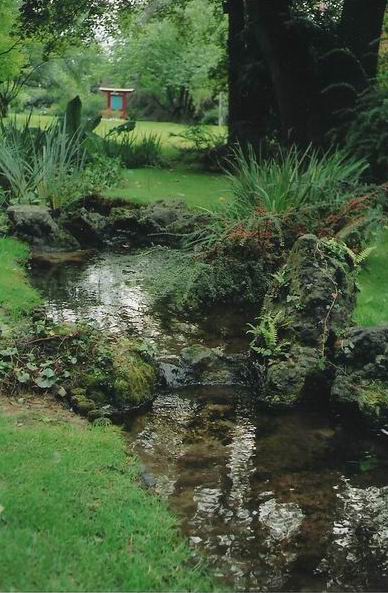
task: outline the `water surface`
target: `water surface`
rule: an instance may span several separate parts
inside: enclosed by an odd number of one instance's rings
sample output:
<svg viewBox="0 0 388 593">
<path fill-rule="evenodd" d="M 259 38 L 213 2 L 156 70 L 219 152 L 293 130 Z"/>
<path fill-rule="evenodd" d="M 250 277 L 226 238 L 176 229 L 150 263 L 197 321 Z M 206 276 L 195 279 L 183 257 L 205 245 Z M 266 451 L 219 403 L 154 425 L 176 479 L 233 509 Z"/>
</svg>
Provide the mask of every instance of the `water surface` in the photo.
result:
<svg viewBox="0 0 388 593">
<path fill-rule="evenodd" d="M 226 580 L 232 589 L 254 591 L 388 591 L 388 585 L 388 513 L 388 480 L 387 445 L 382 438 L 347 429 L 321 409 L 296 411 L 280 415 L 271 414 L 258 407 L 248 389 L 220 386 L 198 386 L 159 394 L 150 412 L 123 420 L 130 446 L 142 460 L 145 481 L 160 495 L 167 498 L 173 510 L 181 517 L 183 528 L 195 550 L 205 554 L 221 579 Z M 161 273 L 164 249 L 147 254 L 100 254 L 79 265 L 67 264 L 49 268 L 34 267 L 33 282 L 45 295 L 48 315 L 57 321 L 87 321 L 113 332 L 140 336 L 155 343 L 161 353 L 176 354 L 185 346 L 199 342 L 234 352 L 246 348 L 246 340 L 241 329 L 247 320 L 241 313 L 224 309 L 193 323 L 180 320 L 154 307 L 154 298 L 146 287 L 146 276 Z M 364 536 L 364 546 L 359 546 L 363 517 L 367 517 L 372 528 Z"/>
</svg>

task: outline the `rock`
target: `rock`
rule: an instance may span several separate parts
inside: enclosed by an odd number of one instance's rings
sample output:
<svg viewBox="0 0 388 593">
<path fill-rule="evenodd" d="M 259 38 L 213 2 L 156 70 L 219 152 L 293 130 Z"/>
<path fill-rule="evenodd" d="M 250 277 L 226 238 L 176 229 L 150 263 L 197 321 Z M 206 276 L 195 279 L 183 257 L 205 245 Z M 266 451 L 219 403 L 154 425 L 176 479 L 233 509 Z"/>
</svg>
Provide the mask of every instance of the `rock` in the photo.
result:
<svg viewBox="0 0 388 593">
<path fill-rule="evenodd" d="M 247 358 L 244 354 L 240 355 L 225 355 L 220 348 L 209 348 L 199 344 L 195 344 L 182 350 L 180 368 L 183 368 L 185 376 L 185 384 L 218 385 L 240 385 L 245 384 L 245 367 L 247 363 Z"/>
<path fill-rule="evenodd" d="M 90 246 L 99 246 L 103 245 L 108 236 L 109 223 L 108 218 L 98 212 L 90 211 L 83 207 L 69 215 L 65 214 L 62 216 L 61 223 L 66 230 L 76 237 L 80 245 L 87 247 Z"/>
<path fill-rule="evenodd" d="M 96 403 L 87 396 L 87 390 L 80 388 L 74 388 L 71 393 L 71 400 L 70 398 L 71 403 L 80 414 L 86 415 L 90 412 L 96 410 Z"/>
<path fill-rule="evenodd" d="M 265 334 L 258 344 L 267 353 L 258 355 L 262 358 L 264 373 L 264 387 L 258 397 L 273 406 L 293 406 L 308 397 L 327 392 L 332 378 L 332 367 L 328 363 L 335 343 L 341 333 L 350 324 L 355 302 L 356 291 L 353 262 L 345 250 L 341 251 L 330 244 L 312 235 L 305 235 L 297 240 L 283 269 L 278 273 L 271 289 L 265 298 L 261 318 L 266 320 L 265 330 L 269 329 L 272 336 L 266 344 Z"/>
<path fill-rule="evenodd" d="M 208 368 L 216 363 L 221 352 L 222 351 L 209 348 L 200 344 L 195 344 L 185 348 L 181 352 L 181 357 L 185 365 L 186 365 L 195 371 L 196 370 L 202 370 Z"/>
<path fill-rule="evenodd" d="M 72 250 L 80 248 L 77 240 L 63 229 L 52 216 L 48 208 L 40 206 L 22 205 L 18 206 L 12 206 L 7 209 L 7 213 L 9 218 L 12 231 L 17 237 L 42 250 L 52 249 L 57 250 Z"/>
<path fill-rule="evenodd" d="M 147 242 L 173 246 L 179 246 L 183 235 L 186 235 L 201 226 L 205 225 L 209 220 L 206 216 L 192 212 L 183 201 L 167 200 L 161 200 L 144 207 L 139 210 L 138 226 L 138 239 L 147 238 Z"/>
<path fill-rule="evenodd" d="M 319 568 L 326 578 L 328 591 L 388 591 L 388 487 L 380 488 L 372 486 L 365 489 L 355 488 L 346 483 L 344 491 L 338 494 L 338 505 L 327 553 Z"/>
<path fill-rule="evenodd" d="M 136 235 L 139 231 L 139 209 L 130 209 L 122 207 L 116 207 L 111 210 L 109 218 L 109 223 L 112 230 L 112 234 L 125 234 L 126 238 L 136 237 Z"/>
<path fill-rule="evenodd" d="M 379 327 L 377 328 L 351 328 L 336 344 L 335 364 L 337 369 L 336 376 L 331 391 L 332 403 L 340 407 L 343 412 L 357 412 L 369 426 L 380 427 L 388 423 L 388 327 Z"/>
</svg>

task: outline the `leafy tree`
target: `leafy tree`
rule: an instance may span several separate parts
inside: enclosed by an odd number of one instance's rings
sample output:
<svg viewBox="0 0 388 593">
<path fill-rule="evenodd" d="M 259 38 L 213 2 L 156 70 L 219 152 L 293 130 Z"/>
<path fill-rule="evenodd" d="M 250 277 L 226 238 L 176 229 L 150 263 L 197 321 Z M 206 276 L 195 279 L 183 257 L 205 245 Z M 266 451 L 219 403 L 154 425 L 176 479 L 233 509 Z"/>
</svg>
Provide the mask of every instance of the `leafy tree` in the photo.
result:
<svg viewBox="0 0 388 593">
<path fill-rule="evenodd" d="M 162 2 L 152 2 L 126 21 L 122 40 L 116 43 L 114 55 L 116 82 L 137 86 L 144 99 L 145 95 L 165 113 L 178 120 L 191 118 L 205 103 L 211 99 L 223 83 L 222 76 L 217 76 L 225 62 L 227 22 L 223 15 L 220 21 L 211 3 L 206 0 L 191 0 L 184 6 L 176 6 L 167 10 Z"/>
<path fill-rule="evenodd" d="M 9 79 L 17 75 L 24 61 L 24 55 L 20 44 L 20 40 L 13 34 L 17 25 L 18 11 L 18 0 L 2 0 L 0 7 L 0 82 Z"/>
</svg>

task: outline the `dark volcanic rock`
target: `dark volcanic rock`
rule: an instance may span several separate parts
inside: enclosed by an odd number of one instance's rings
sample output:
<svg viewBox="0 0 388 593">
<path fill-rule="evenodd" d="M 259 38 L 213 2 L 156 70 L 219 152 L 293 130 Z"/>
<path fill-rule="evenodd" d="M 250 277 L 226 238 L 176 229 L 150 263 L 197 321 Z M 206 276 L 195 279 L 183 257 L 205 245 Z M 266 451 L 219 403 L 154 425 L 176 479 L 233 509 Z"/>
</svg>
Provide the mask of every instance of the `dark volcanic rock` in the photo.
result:
<svg viewBox="0 0 388 593">
<path fill-rule="evenodd" d="M 328 391 L 333 372 L 327 362 L 330 357 L 337 338 L 350 323 L 355 304 L 356 286 L 353 272 L 354 264 L 346 252 L 339 253 L 329 244 L 312 235 L 305 235 L 296 242 L 286 265 L 277 276 L 271 289 L 265 299 L 261 317 L 267 320 L 267 324 L 275 329 L 277 350 L 272 355 L 270 351 L 266 361 L 266 377 L 263 390 L 260 395 L 262 399 L 271 405 L 291 406 L 310 396 L 316 397 L 318 392 Z"/>
<path fill-rule="evenodd" d="M 62 228 L 59 225 L 52 216 L 48 208 L 39 206 L 23 205 L 9 207 L 7 211 L 13 233 L 19 238 L 26 241 L 34 247 L 44 250 L 68 250 L 72 251 L 76 249 L 80 246 L 77 240 Z"/>
<path fill-rule="evenodd" d="M 61 222 L 64 228 L 76 238 L 82 246 L 86 247 L 91 246 L 102 246 L 108 237 L 108 219 L 103 215 L 94 211 L 90 211 L 85 208 L 81 208 L 80 210 L 75 211 L 72 215 L 63 217 Z"/>
<path fill-rule="evenodd" d="M 388 327 L 379 327 L 375 328 L 352 328 L 336 343 L 335 364 L 337 370 L 336 375 L 331 391 L 332 402 L 340 406 L 344 411 L 354 411 L 360 414 L 369 425 L 380 426 L 388 423 Z"/>
</svg>

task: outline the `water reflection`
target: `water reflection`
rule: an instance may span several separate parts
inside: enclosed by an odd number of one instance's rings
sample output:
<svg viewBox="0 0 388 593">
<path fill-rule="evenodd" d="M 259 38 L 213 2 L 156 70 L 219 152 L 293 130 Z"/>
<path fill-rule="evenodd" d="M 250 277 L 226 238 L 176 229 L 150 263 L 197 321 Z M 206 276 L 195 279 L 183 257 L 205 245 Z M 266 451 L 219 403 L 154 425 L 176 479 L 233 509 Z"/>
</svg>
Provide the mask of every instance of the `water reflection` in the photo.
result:
<svg viewBox="0 0 388 593">
<path fill-rule="evenodd" d="M 56 322 L 86 322 L 95 324 L 111 332 L 140 335 L 144 339 L 156 343 L 161 354 L 173 354 L 178 352 L 185 346 L 194 342 L 205 342 L 209 347 L 220 346 L 232 351 L 238 351 L 246 346 L 247 340 L 240 338 L 241 328 L 247 320 L 238 313 L 225 313 L 224 308 L 197 323 L 179 320 L 167 314 L 165 310 L 155 310 L 154 298 L 149 289 L 150 282 L 153 277 L 163 273 L 163 265 L 168 257 L 168 250 L 156 248 L 149 252 L 129 253 L 101 253 L 77 265 L 66 263 L 45 268 L 40 265 L 35 265 L 32 270 L 32 283 L 45 295 L 47 315 Z"/>
<path fill-rule="evenodd" d="M 328 553 L 334 525 L 338 524 L 341 509 L 339 496 L 347 488 L 344 476 L 364 487 L 381 480 L 387 468 L 384 451 L 359 435 L 350 435 L 334 425 L 320 413 L 294 413 L 279 417 L 267 415 L 254 409 L 249 393 L 233 388 L 192 388 L 161 396 L 156 400 L 154 409 L 144 416 L 131 421 L 129 437 L 134 448 L 156 480 L 158 491 L 169 497 L 172 508 L 183 517 L 185 529 L 193 546 L 205 552 L 220 574 L 231 581 L 235 589 L 252 591 L 305 590 L 322 591 L 330 588 L 330 576 L 322 561 Z M 349 460 L 364 456 L 372 448 L 379 461 L 370 471 L 357 473 Z M 380 590 L 376 581 L 373 588 Z"/>
</svg>

